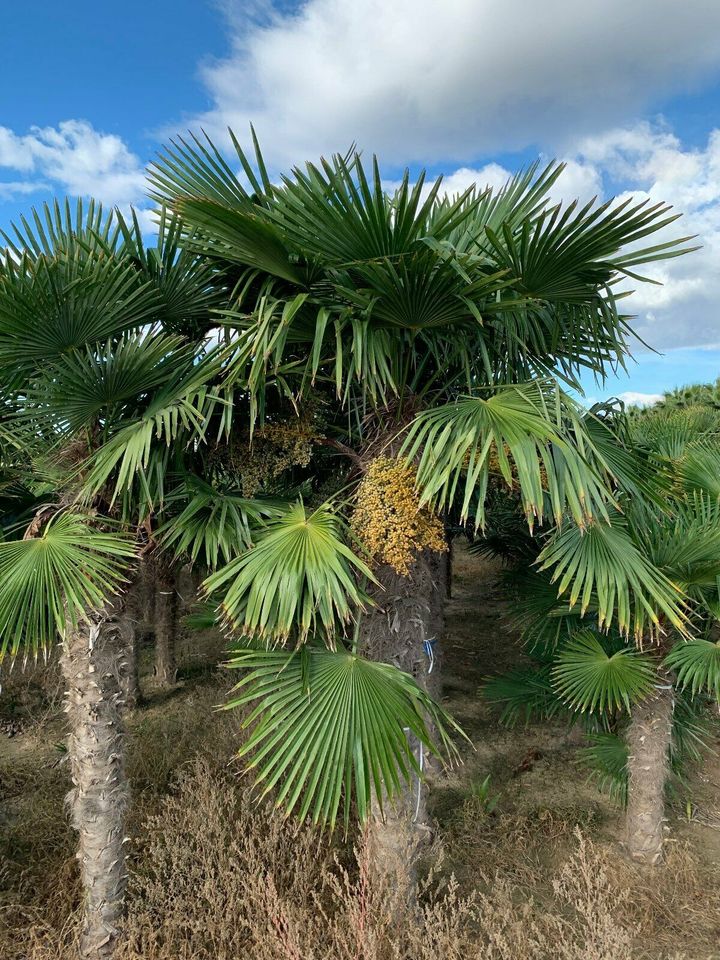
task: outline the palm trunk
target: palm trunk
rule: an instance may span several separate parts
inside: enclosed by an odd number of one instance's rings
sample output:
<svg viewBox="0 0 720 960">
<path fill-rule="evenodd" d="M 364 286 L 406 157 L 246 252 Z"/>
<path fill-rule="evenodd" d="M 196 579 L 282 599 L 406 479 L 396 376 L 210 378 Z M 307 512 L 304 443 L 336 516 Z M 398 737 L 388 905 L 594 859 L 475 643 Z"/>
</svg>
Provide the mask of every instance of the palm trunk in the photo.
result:
<svg viewBox="0 0 720 960">
<path fill-rule="evenodd" d="M 113 954 L 122 915 L 126 876 L 124 840 L 124 822 L 128 791 L 123 759 L 124 736 L 121 724 L 122 700 L 120 681 L 120 629 L 114 608 L 109 606 L 90 615 L 90 621 L 69 629 L 63 643 L 61 664 L 66 686 L 66 709 L 70 726 L 68 748 L 74 787 L 68 796 L 73 825 L 79 836 L 78 857 L 84 896 L 80 954 L 83 960 L 105 960 Z"/>
<path fill-rule="evenodd" d="M 156 684 L 161 688 L 168 689 L 175 684 L 177 671 L 175 649 L 176 634 L 178 626 L 178 598 L 174 570 L 168 565 L 158 561 L 155 600 L 155 661 L 154 676 Z"/>
<path fill-rule="evenodd" d="M 438 647 L 444 624 L 444 604 L 446 597 L 445 555 L 425 553 L 414 562 L 409 576 L 402 576 L 388 566 L 375 571 L 381 586 L 374 591 L 375 606 L 364 616 L 360 628 L 360 651 L 370 659 L 393 664 L 413 676 L 421 687 L 436 697 L 441 689 Z M 385 874 L 391 876 L 397 885 L 407 885 L 414 877 L 414 868 L 421 851 L 431 838 L 426 801 L 426 789 L 420 782 L 414 782 L 402 792 L 393 804 L 385 804 L 383 817 L 376 811 L 369 833 L 372 862 Z M 412 744 L 418 757 L 418 744 Z M 426 767 L 428 758 L 421 758 Z"/>
<path fill-rule="evenodd" d="M 141 698 L 139 679 L 139 643 L 144 614 L 144 580 L 140 571 L 125 595 L 125 601 L 120 621 L 124 658 L 123 670 L 120 677 L 124 703 L 127 709 L 135 709 Z"/>
<path fill-rule="evenodd" d="M 659 864 L 663 858 L 664 794 L 669 771 L 674 701 L 672 687 L 657 688 L 657 696 L 634 706 L 627 735 L 629 788 L 626 821 L 626 846 L 633 859 L 649 864 Z"/>
</svg>

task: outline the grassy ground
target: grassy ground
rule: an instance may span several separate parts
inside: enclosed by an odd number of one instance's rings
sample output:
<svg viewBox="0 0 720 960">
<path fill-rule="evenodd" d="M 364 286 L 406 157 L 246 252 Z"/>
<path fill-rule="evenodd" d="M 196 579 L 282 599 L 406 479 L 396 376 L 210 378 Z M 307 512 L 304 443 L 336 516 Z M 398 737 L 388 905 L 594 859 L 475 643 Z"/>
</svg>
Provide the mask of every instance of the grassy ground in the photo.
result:
<svg viewBox="0 0 720 960">
<path fill-rule="evenodd" d="M 498 568 L 458 550 L 445 639 L 442 644 L 446 704 L 473 740 L 461 767 L 433 778 L 430 806 L 438 823 L 438 876 L 456 875 L 458 888 L 427 904 L 423 918 L 400 919 L 390 891 L 368 889 L 362 866 L 345 874 L 323 842 L 289 825 L 277 827 L 264 809 L 251 804 L 229 761 L 238 737 L 237 718 L 212 708 L 222 700 L 230 678 L 213 665 L 219 646 L 208 637 L 187 646 L 181 656 L 181 683 L 172 694 L 149 694 L 129 721 L 128 770 L 132 781 L 130 914 L 124 960 L 288 960 L 476 958 L 501 960 L 719 960 L 720 898 L 716 881 L 720 859 L 720 765 L 715 757 L 692 780 L 690 809 L 681 801 L 669 811 L 667 867 L 647 872 L 629 863 L 621 854 L 622 813 L 590 784 L 577 763 L 577 738 L 560 725 L 504 730 L 477 694 L 483 677 L 516 664 L 521 654 L 506 624 L 507 604 L 498 587 Z M 72 835 L 62 805 L 69 788 L 57 676 L 52 666 L 6 682 L 0 697 L 0 959 L 8 960 L 68 960 L 78 896 Z M 490 774 L 490 801 L 479 786 Z M 343 864 L 348 850 L 338 850 Z"/>
</svg>

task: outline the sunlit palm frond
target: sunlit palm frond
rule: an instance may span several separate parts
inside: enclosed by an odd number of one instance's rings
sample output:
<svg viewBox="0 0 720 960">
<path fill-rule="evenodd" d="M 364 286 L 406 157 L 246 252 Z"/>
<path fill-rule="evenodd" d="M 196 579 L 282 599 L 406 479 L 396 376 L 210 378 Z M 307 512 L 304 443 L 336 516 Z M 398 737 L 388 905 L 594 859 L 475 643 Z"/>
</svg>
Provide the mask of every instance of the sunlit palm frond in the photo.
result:
<svg viewBox="0 0 720 960">
<path fill-rule="evenodd" d="M 91 611 L 98 608 L 119 591 L 125 579 L 134 551 L 133 541 L 118 532 L 107 532 L 96 529 L 87 517 L 64 511 L 50 520 L 39 535 L 25 539 L 0 541 L 0 656 L 48 649 L 68 627 L 74 626 Z"/>
<path fill-rule="evenodd" d="M 551 581 L 558 584 L 558 595 L 566 599 L 572 609 L 578 604 L 582 615 L 590 608 L 596 611 L 600 628 L 608 628 L 615 624 L 625 634 L 632 632 L 639 640 L 660 629 L 662 619 L 679 632 L 686 632 L 688 627 L 687 608 L 681 588 L 653 564 L 632 537 L 626 519 L 614 512 L 608 522 L 593 522 L 584 530 L 574 525 L 564 526 L 547 544 L 539 556 L 540 570 L 552 570 Z"/>
<path fill-rule="evenodd" d="M 584 526 L 594 516 L 606 517 L 613 495 L 602 475 L 591 463 L 578 443 L 583 433 L 580 416 L 562 392 L 548 384 L 528 383 L 501 388 L 487 397 L 464 397 L 455 403 L 429 409 L 420 413 L 412 424 L 403 446 L 404 455 L 418 462 L 417 482 L 423 501 L 432 503 L 438 510 L 448 509 L 457 499 L 462 517 L 466 519 L 471 505 L 475 505 L 475 526 L 483 525 L 488 484 L 493 473 L 509 487 L 517 489 L 531 528 L 536 518 L 541 522 L 548 512 L 558 523 L 568 511 L 579 526 Z"/>
<path fill-rule="evenodd" d="M 31 259 L 52 258 L 61 250 L 74 256 L 91 258 L 100 254 L 111 255 L 116 251 L 119 233 L 117 211 L 113 209 L 104 210 L 102 205 L 91 199 L 87 203 L 80 197 L 73 203 L 67 198 L 62 201 L 57 199 L 32 209 L 27 217 L 23 215 L 5 231 L 0 230 L 0 234 L 13 260 L 18 261 L 25 255 Z"/>
<path fill-rule="evenodd" d="M 242 634 L 264 638 L 269 643 L 281 642 L 293 633 L 302 643 L 311 631 L 322 630 L 330 639 L 368 600 L 356 578 L 375 579 L 369 569 L 342 539 L 343 530 L 341 520 L 327 503 L 309 512 L 301 502 L 286 509 L 283 515 L 271 520 L 254 537 L 254 546 L 209 577 L 203 584 L 207 593 L 223 593 L 222 609 L 227 623 Z"/>
<path fill-rule="evenodd" d="M 642 514 L 640 523 L 635 522 L 634 509 L 629 508 L 629 517 L 633 524 L 634 533 L 645 554 L 654 565 L 663 571 L 687 593 L 695 596 L 696 588 L 716 587 L 720 576 L 720 501 L 696 491 L 693 495 L 668 502 L 669 516 L 657 516 Z"/>
<path fill-rule="evenodd" d="M 275 805 L 334 828 L 341 802 L 347 827 L 353 805 L 360 820 L 365 821 L 374 803 L 381 809 L 384 803 L 392 800 L 422 772 L 408 736 L 415 738 L 424 750 L 442 751 L 454 755 L 450 732 L 461 732 L 449 716 L 420 689 L 413 678 L 391 665 L 368 661 L 353 653 L 305 647 L 299 652 L 237 650 L 229 665 L 245 672 L 226 707 L 254 706 L 244 725 L 252 730 L 240 753 L 256 773 L 256 782 L 264 794 L 275 790 Z"/>
</svg>

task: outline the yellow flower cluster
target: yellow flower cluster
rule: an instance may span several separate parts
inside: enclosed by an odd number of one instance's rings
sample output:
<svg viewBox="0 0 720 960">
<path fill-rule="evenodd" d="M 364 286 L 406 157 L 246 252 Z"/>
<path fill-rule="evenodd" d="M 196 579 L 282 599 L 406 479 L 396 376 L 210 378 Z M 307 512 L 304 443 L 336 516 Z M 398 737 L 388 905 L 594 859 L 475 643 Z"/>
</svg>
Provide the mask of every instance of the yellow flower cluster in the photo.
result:
<svg viewBox="0 0 720 960">
<path fill-rule="evenodd" d="M 358 489 L 355 508 L 352 519 L 352 530 L 376 562 L 391 565 L 399 574 L 408 575 L 414 556 L 425 548 L 442 553 L 446 548 L 442 521 L 425 507 L 421 507 L 415 488 L 415 470 L 396 458 L 378 457 L 370 465 Z"/>
<path fill-rule="evenodd" d="M 259 491 L 272 492 L 273 483 L 287 470 L 295 466 L 306 467 L 310 461 L 314 444 L 318 436 L 317 429 L 311 418 L 295 418 L 284 421 L 266 424 L 255 433 L 251 444 L 244 438 L 232 446 L 227 464 L 239 475 L 243 496 L 252 497 Z"/>
</svg>

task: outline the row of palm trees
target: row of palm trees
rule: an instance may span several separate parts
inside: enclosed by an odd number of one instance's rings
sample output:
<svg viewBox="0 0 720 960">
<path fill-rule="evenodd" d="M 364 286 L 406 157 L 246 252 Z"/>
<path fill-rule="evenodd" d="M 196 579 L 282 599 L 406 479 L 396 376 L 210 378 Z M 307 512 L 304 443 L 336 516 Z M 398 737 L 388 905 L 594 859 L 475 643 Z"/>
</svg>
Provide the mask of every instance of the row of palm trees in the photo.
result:
<svg viewBox="0 0 720 960">
<path fill-rule="evenodd" d="M 250 705 L 241 753 L 278 805 L 320 824 L 372 820 L 378 868 L 391 869 L 402 833 L 411 852 L 426 833 L 415 789 L 424 750 L 456 755 L 460 731 L 437 702 L 438 667 L 429 675 L 429 651 L 440 634 L 448 557 L 436 518 L 454 516 L 476 528 L 491 523 L 496 490 L 506 487 L 533 535 L 542 532 L 541 560 L 575 619 L 617 639 L 629 664 L 633 642 L 645 647 L 672 633 L 684 643 L 695 633 L 697 601 L 689 582 L 671 578 L 637 532 L 655 516 L 671 527 L 681 509 L 714 511 L 709 495 L 684 493 L 668 503 L 653 452 L 626 432 L 624 419 L 587 413 L 566 391 L 589 368 L 600 378 L 627 358 L 631 319 L 620 312 L 617 284 L 643 264 L 686 252 L 686 240 L 647 240 L 676 217 L 662 204 L 554 205 L 547 196 L 563 167 L 531 168 L 497 191 L 472 188 L 452 199 L 420 177 L 387 193 L 375 161 L 368 170 L 354 153 L 298 168 L 273 183 L 258 148 L 248 157 L 235 139 L 232 165 L 208 139 L 171 142 L 150 170 L 150 192 L 158 207 L 158 245 L 146 246 L 138 222 L 90 205 L 54 205 L 20 222 L 8 236 L 0 274 L 0 432 L 5 538 L 0 544 L 0 640 L 9 655 L 46 648 L 61 638 L 70 724 L 71 800 L 85 895 L 81 956 L 110 957 L 118 940 L 125 880 L 122 718 L 131 643 L 127 598 L 144 562 L 189 563 L 203 580 L 208 617 L 231 633 L 239 680 L 228 706 Z M 360 505 L 381 532 L 382 549 L 364 542 L 354 517 Z"/>
<path fill-rule="evenodd" d="M 627 848 L 637 859 L 657 864 L 663 857 L 665 795 L 672 769 L 679 777 L 688 761 L 698 759 L 711 738 L 707 708 L 720 697 L 720 664 L 717 623 L 720 612 L 720 411 L 705 401 L 706 393 L 699 390 L 688 407 L 676 407 L 672 395 L 655 409 L 635 413 L 622 423 L 628 445 L 647 459 L 655 486 L 654 497 L 622 496 L 610 523 L 586 534 L 572 562 L 587 565 L 588 576 L 597 576 L 596 550 L 607 550 L 613 559 L 615 580 L 596 581 L 584 604 L 592 611 L 598 606 L 594 595 L 616 590 L 619 603 L 630 603 L 640 562 L 651 565 L 679 590 L 685 599 L 684 625 L 673 625 L 656 605 L 647 606 L 650 623 L 634 642 L 613 624 L 608 628 L 557 596 L 556 583 L 569 567 L 565 556 L 554 562 L 559 543 L 545 548 L 542 536 L 525 543 L 523 553 L 512 559 L 511 588 L 519 592 L 517 624 L 533 665 L 490 680 L 485 690 L 486 697 L 502 706 L 505 721 L 564 717 L 584 724 L 590 742 L 585 755 L 599 780 L 627 806 Z M 507 555 L 520 520 L 511 506 L 505 525 L 492 539 L 478 540 L 474 549 Z M 612 540 L 617 526 L 629 533 L 633 551 Z M 581 578 L 575 575 L 575 590 L 581 593 Z"/>
</svg>

